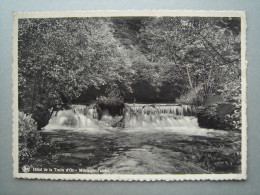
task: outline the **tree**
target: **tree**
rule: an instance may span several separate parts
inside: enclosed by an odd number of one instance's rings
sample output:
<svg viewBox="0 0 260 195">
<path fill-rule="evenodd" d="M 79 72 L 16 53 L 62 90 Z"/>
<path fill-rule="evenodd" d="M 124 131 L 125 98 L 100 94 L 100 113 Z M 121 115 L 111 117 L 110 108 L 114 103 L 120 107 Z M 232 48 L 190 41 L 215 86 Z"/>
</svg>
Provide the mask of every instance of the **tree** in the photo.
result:
<svg viewBox="0 0 260 195">
<path fill-rule="evenodd" d="M 221 84 L 223 84 L 226 79 L 231 79 L 235 76 L 239 76 L 240 69 L 239 65 L 240 57 L 240 22 L 235 18 L 198 18 L 194 17 L 190 18 L 176 17 L 160 17 L 158 18 L 150 18 L 143 21 L 144 24 L 140 36 L 142 40 L 147 46 L 148 53 L 147 57 L 150 61 L 166 65 L 165 70 L 170 74 L 172 79 L 183 84 L 184 91 L 191 90 L 203 84 L 204 94 L 203 93 L 205 99 L 211 94 L 213 90 L 217 90 Z"/>
<path fill-rule="evenodd" d="M 77 98 L 82 92 L 87 90 L 91 86 L 98 87 L 113 83 L 119 84 L 129 89 L 131 85 L 131 74 L 128 63 L 124 60 L 124 56 L 121 45 L 113 36 L 111 24 L 108 19 L 98 18 L 67 18 L 65 19 L 20 19 L 19 22 L 18 66 L 19 70 L 19 107 L 28 113 L 37 121 L 38 129 L 46 125 L 53 112 L 68 107 L 73 99 Z"/>
</svg>

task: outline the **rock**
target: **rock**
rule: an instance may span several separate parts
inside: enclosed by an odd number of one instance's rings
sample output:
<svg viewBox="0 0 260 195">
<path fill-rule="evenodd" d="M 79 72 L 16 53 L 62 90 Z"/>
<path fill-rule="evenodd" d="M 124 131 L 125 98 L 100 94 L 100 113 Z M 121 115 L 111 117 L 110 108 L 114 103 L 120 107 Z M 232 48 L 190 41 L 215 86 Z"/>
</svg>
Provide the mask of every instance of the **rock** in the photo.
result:
<svg viewBox="0 0 260 195">
<path fill-rule="evenodd" d="M 212 96 L 208 97 L 204 104 L 205 106 L 209 106 L 215 104 L 223 103 L 224 101 L 224 100 L 223 96 L 219 95 L 214 95 L 216 96 Z"/>
<path fill-rule="evenodd" d="M 217 114 L 219 118 L 224 119 L 227 114 L 232 114 L 234 112 L 235 106 L 233 104 L 229 103 L 220 103 L 222 104 L 218 104 L 217 108 L 216 112 L 217 110 Z"/>
<path fill-rule="evenodd" d="M 233 113 L 235 108 L 233 104 L 231 103 L 216 103 L 218 104 L 213 104 L 205 107 L 201 107 L 197 109 L 197 111 L 198 123 L 200 127 L 205 128 L 217 129 L 228 130 L 232 129 L 232 125 L 230 123 L 233 121 L 229 121 L 225 120 L 226 117 L 229 113 L 229 115 Z"/>
</svg>

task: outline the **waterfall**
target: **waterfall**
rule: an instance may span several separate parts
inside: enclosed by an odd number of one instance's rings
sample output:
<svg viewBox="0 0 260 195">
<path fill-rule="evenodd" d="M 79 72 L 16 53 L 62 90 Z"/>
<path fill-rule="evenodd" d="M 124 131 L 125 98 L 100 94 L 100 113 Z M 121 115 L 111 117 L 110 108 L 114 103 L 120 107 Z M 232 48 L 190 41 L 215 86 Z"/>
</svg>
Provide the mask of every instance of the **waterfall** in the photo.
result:
<svg viewBox="0 0 260 195">
<path fill-rule="evenodd" d="M 187 116 L 194 116 L 196 112 L 194 107 L 189 105 L 185 105 L 167 104 L 124 104 L 126 105 L 126 109 L 131 112 L 140 112 L 143 114 L 148 114 L 146 115 L 155 114 L 162 114 L 171 115 L 178 116 L 176 115 Z"/>
<path fill-rule="evenodd" d="M 188 128 L 193 127 L 198 127 L 197 119 L 195 116 L 195 108 L 191 106 L 187 105 L 164 104 L 126 104 L 125 113 L 125 119 L 126 127 L 131 128 L 145 128 L 152 129 L 157 128 L 155 129 L 182 127 Z"/>
<path fill-rule="evenodd" d="M 91 128 L 96 127 L 97 118 L 97 113 L 96 109 L 92 107 L 88 107 L 84 105 L 72 105 L 72 108 L 68 110 L 61 110 L 57 112 L 54 112 L 50 120 L 48 125 L 44 128 L 47 129 L 52 129 L 71 128 Z"/>
<path fill-rule="evenodd" d="M 187 105 L 165 104 L 125 104 L 124 113 L 124 126 L 128 129 L 134 129 L 138 128 L 149 129 L 181 128 L 191 128 L 198 127 L 197 119 L 195 116 L 195 108 L 191 106 Z M 68 129 L 66 128 L 75 129 L 100 129 L 103 127 L 112 127 L 113 123 L 113 117 L 109 114 L 108 110 L 103 110 L 100 119 L 98 116 L 97 109 L 89 106 L 81 105 L 72 105 L 71 109 L 65 110 L 61 110 L 57 112 L 54 112 L 48 124 L 44 129 Z"/>
</svg>

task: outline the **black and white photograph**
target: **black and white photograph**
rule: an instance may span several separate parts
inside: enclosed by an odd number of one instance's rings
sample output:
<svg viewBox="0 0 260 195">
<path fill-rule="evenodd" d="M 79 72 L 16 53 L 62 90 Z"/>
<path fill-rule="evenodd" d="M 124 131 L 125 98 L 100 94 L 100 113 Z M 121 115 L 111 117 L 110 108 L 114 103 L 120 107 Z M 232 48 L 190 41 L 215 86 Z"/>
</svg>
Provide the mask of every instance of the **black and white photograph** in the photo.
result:
<svg viewBox="0 0 260 195">
<path fill-rule="evenodd" d="M 96 12 L 27 13 L 14 13 L 13 59 L 13 142 L 14 176 L 18 178 L 104 180 L 193 180 L 208 179 L 213 180 L 246 179 L 246 101 L 245 16 L 244 12 L 207 12 L 177 11 L 159 12 L 140 11 Z"/>
</svg>

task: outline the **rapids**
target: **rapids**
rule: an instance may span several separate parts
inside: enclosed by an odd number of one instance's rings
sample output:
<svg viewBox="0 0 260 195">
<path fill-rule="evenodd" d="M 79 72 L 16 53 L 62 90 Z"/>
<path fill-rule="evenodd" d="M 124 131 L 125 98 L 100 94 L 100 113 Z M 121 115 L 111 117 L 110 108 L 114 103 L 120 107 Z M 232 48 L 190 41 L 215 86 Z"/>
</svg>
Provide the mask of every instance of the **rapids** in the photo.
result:
<svg viewBox="0 0 260 195">
<path fill-rule="evenodd" d="M 198 127 L 197 119 L 195 117 L 195 110 L 193 107 L 186 105 L 162 104 L 126 104 L 123 112 L 124 114 L 124 118 L 125 126 L 129 128 L 163 128 L 186 127 Z M 98 120 L 98 114 L 96 108 L 90 107 L 83 105 L 72 105 L 72 108 L 68 110 L 63 110 L 53 113 L 48 125 L 44 129 L 62 129 L 66 128 L 83 129 L 97 128 L 101 124 Z M 114 118 L 108 114 L 109 113 L 106 109 L 102 115 L 101 121 L 105 122 L 110 121 Z"/>
<path fill-rule="evenodd" d="M 71 109 L 59 111 L 53 114 L 47 126 L 41 132 L 43 139 L 51 143 L 51 147 L 46 155 L 39 156 L 35 161 L 35 164 L 41 162 L 41 166 L 45 167 L 60 168 L 72 168 L 76 170 L 79 168 L 99 170 L 106 170 L 110 173 L 135 174 L 168 174 L 172 173 L 176 174 L 207 173 L 237 173 L 241 171 L 240 167 L 241 135 L 238 133 L 219 130 L 205 129 L 199 127 L 195 113 L 195 109 L 191 106 L 185 105 L 163 104 L 126 104 L 123 111 L 124 115 L 112 117 L 107 110 L 103 111 L 101 120 L 98 120 L 98 113 L 95 108 L 82 105 L 73 105 Z M 120 126 L 113 127 L 113 122 L 124 121 L 124 127 Z"/>
</svg>

